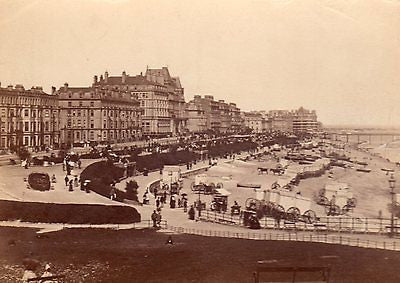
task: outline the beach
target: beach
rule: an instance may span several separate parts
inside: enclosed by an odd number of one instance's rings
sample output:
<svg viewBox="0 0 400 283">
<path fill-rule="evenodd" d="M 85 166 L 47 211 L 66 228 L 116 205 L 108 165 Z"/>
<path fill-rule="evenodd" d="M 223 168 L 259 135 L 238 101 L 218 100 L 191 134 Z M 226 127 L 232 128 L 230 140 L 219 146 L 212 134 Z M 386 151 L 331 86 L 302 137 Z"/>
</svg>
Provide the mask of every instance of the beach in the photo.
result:
<svg viewBox="0 0 400 283">
<path fill-rule="evenodd" d="M 372 152 L 362 147 L 358 148 L 348 144 L 344 149 L 337 150 L 340 154 L 344 154 L 352 160 L 358 162 L 367 163 L 367 166 L 351 165 L 352 167 L 345 168 L 333 166 L 321 176 L 302 179 L 297 186 L 292 187 L 294 192 L 299 192 L 301 196 L 312 200 L 310 209 L 316 212 L 318 217 L 326 217 L 326 211 L 324 206 L 320 205 L 316 202 L 319 191 L 324 188 L 326 184 L 333 183 L 346 183 L 351 189 L 354 197 L 357 201 L 357 206 L 339 217 L 372 218 L 390 218 L 390 212 L 389 208 L 391 201 L 391 196 L 388 182 L 390 175 L 381 169 L 396 169 L 395 163 L 389 161 L 385 158 L 379 156 L 377 152 Z M 223 186 L 230 194 L 228 198 L 228 208 L 236 201 L 244 208 L 247 199 L 252 198 L 256 198 L 257 194 L 255 188 L 237 187 L 238 183 L 261 185 L 261 190 L 270 189 L 273 183 L 285 178 L 285 174 L 281 176 L 272 174 L 261 174 L 257 171 L 259 167 L 270 167 L 277 162 L 267 156 L 261 160 L 256 159 L 247 161 L 235 160 L 228 162 L 220 162 L 209 170 L 207 174 L 211 180 L 214 179 L 214 183 L 221 182 Z M 290 160 L 287 171 L 296 171 L 300 172 L 304 166 Z M 208 204 L 212 201 L 212 196 L 201 196 L 201 199 Z M 357 171 L 361 166 L 372 170 L 369 172 L 365 172 Z M 399 180 L 400 176 L 398 172 L 394 171 L 393 176 Z M 278 154 L 282 157 L 287 153 L 283 151 Z M 194 181 L 194 177 L 191 177 L 190 183 Z M 390 148 L 394 150 L 399 150 L 396 148 Z"/>
</svg>

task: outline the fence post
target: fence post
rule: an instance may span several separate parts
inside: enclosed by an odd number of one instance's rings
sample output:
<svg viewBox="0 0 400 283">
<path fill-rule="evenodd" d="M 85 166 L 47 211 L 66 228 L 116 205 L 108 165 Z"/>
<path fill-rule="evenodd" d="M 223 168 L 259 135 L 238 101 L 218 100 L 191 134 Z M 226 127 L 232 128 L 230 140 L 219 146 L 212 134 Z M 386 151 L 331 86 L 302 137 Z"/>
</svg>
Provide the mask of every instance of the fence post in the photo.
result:
<svg viewBox="0 0 400 283">
<path fill-rule="evenodd" d="M 364 219 L 366 220 L 366 230 L 365 228 L 366 231 L 364 232 L 368 233 L 368 218 Z"/>
<path fill-rule="evenodd" d="M 355 230 L 354 225 L 354 220 L 355 220 L 353 216 L 352 218 L 352 228 L 351 233 L 354 233 L 354 228 Z"/>
<path fill-rule="evenodd" d="M 341 233 L 342 227 L 342 217 L 339 217 L 339 233 Z"/>
<path fill-rule="evenodd" d="M 329 222 L 329 217 L 326 217 L 327 223 L 326 222 L 327 226 L 327 229 L 330 229 Z"/>
</svg>

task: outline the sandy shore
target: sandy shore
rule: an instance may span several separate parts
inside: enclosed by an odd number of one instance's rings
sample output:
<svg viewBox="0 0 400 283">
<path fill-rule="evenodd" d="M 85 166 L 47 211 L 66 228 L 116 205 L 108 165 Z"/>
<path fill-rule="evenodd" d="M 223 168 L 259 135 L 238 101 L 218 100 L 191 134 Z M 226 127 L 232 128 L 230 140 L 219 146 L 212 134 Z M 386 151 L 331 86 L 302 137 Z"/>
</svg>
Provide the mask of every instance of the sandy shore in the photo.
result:
<svg viewBox="0 0 400 283">
<path fill-rule="evenodd" d="M 351 187 L 354 196 L 357 200 L 357 205 L 352 212 L 345 214 L 350 217 L 362 217 L 377 218 L 381 215 L 383 217 L 390 217 L 389 206 L 391 198 L 388 180 L 390 178 L 382 168 L 396 169 L 395 164 L 385 159 L 365 151 L 352 148 L 348 148 L 343 152 L 353 160 L 362 161 L 368 163 L 367 168 L 371 169 L 370 173 L 356 171 L 357 167 L 349 168 L 334 167 L 322 176 L 318 177 L 301 180 L 299 185 L 295 187 L 295 191 L 300 191 L 303 196 L 313 199 L 311 207 L 317 214 L 317 216 L 326 216 L 325 208 L 315 202 L 315 197 L 318 193 L 320 189 L 324 188 L 327 183 L 334 181 L 346 183 Z M 222 163 L 210 169 L 207 174 L 216 180 L 214 183 L 221 182 L 226 190 L 228 190 L 231 194 L 228 199 L 228 208 L 236 201 L 244 208 L 247 199 L 256 195 L 254 189 L 237 187 L 237 183 L 241 182 L 244 183 L 261 184 L 263 188 L 270 188 L 271 184 L 281 178 L 277 175 L 268 174 L 258 175 L 257 167 L 268 166 L 275 162 L 274 160 L 264 161 L 251 160 L 246 162 L 236 160 L 231 163 Z M 202 196 L 201 197 L 208 205 L 211 201 L 211 196 Z M 397 180 L 400 180 L 400 174 L 396 171 L 394 175 Z M 292 162 L 289 166 L 300 166 Z"/>
</svg>

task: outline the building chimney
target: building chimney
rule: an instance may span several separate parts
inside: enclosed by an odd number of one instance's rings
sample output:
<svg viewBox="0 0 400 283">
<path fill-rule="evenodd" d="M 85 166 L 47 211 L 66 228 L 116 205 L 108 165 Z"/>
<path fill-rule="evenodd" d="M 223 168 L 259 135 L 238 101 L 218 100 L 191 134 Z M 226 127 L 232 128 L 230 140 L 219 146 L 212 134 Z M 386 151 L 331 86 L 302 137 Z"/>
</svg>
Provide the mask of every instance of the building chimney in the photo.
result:
<svg viewBox="0 0 400 283">
<path fill-rule="evenodd" d="M 127 76 L 125 71 L 123 71 L 122 74 L 122 84 L 125 84 L 126 82 L 126 78 Z"/>
<path fill-rule="evenodd" d="M 64 91 L 67 91 L 68 89 L 68 83 L 64 83 Z"/>
<path fill-rule="evenodd" d="M 98 82 L 98 78 L 96 74 L 94 77 L 94 84 L 96 84 Z"/>
<path fill-rule="evenodd" d="M 107 71 L 106 70 L 104 77 L 105 83 L 108 83 L 108 77 L 109 75 Z"/>
<path fill-rule="evenodd" d="M 51 94 L 54 95 L 56 91 L 56 87 L 52 86 L 52 89 Z"/>
</svg>

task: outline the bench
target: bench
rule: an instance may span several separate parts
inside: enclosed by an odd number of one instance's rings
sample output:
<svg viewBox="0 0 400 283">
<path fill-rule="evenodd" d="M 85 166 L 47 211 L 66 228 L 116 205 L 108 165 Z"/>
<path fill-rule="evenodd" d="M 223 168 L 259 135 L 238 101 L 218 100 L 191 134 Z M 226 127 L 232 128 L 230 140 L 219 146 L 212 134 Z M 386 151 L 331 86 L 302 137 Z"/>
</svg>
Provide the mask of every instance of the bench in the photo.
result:
<svg viewBox="0 0 400 283">
<path fill-rule="evenodd" d="M 330 272 L 330 267 L 277 267 L 265 266 L 265 264 L 259 264 L 255 273 L 254 271 L 254 277 L 255 283 L 268 282 L 323 282 L 329 282 Z M 280 276 L 279 279 L 281 281 L 260 281 L 260 274 L 264 273 L 275 273 L 281 275 L 287 274 L 287 276 Z M 296 277 L 301 273 L 304 275 L 306 273 L 312 273 L 315 275 L 315 279 L 311 281 L 310 280 L 306 281 L 296 281 Z M 286 281 L 282 281 L 280 277 L 284 277 Z"/>
</svg>

